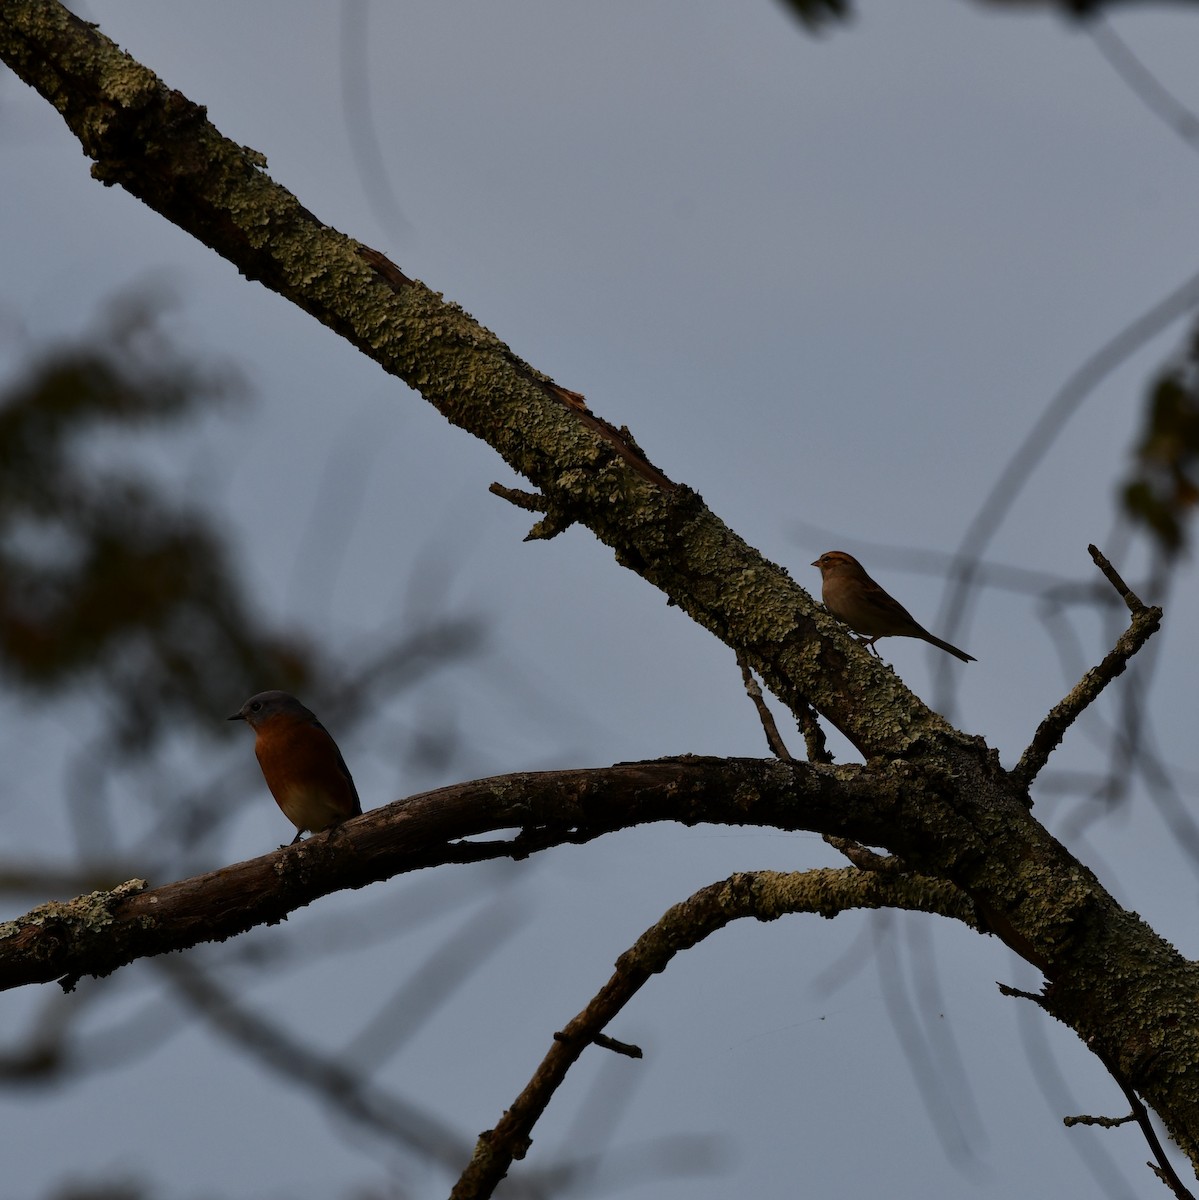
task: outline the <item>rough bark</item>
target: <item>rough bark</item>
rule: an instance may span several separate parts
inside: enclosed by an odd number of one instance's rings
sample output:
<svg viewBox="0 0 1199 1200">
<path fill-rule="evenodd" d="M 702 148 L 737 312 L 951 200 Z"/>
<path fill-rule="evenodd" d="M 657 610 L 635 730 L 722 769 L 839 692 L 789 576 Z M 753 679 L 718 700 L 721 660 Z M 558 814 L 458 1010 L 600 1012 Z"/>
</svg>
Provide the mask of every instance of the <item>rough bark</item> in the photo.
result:
<svg viewBox="0 0 1199 1200">
<path fill-rule="evenodd" d="M 851 780 L 866 808 L 831 831 L 885 846 L 918 872 L 951 881 L 971 897 L 984 924 L 1046 974 L 1045 1005 L 1152 1105 L 1194 1164 L 1199 1156 L 1199 970 L 1114 899 L 1029 813 L 1026 796 L 982 740 L 956 731 L 907 690 L 893 672 L 857 647 L 781 568 L 765 560 L 709 511 L 695 492 L 669 482 L 625 441 L 458 308 L 352 239 L 326 226 L 266 174 L 262 156 L 225 138 L 207 121 L 204 109 L 168 87 L 93 29 L 50 0 L 7 3 L 0 29 L 0 58 L 57 108 L 91 159 L 97 180 L 123 187 L 234 264 L 243 273 L 291 300 L 418 391 L 452 422 L 483 439 L 541 491 L 550 530 L 578 521 L 687 614 L 739 653 L 795 713 L 809 704 L 847 736 L 867 761 L 862 769 L 784 768 L 787 779 Z M 280 855 L 252 886 L 294 888 L 290 865 L 306 860 Z M 110 915 L 123 919 L 146 903 L 145 894 L 121 899 Z M 726 804 L 757 802 L 752 787 L 724 798 Z M 826 829 L 814 810 L 805 810 L 802 828 Z M 674 819 L 713 819 L 701 805 Z M 560 793 L 550 802 L 569 808 L 571 797 Z"/>
</svg>

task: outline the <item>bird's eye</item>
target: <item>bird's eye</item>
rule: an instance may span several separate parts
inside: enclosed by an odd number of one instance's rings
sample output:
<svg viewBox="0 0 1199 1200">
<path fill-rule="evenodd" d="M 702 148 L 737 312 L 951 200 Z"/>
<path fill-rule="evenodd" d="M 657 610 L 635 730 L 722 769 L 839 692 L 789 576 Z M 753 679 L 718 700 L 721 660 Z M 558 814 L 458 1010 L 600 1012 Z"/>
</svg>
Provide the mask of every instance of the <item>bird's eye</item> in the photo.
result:
<svg viewBox="0 0 1199 1200">
<path fill-rule="evenodd" d="M 256 712 L 260 711 L 262 707 L 261 702 L 254 702 L 251 706 L 251 711 Z"/>
</svg>

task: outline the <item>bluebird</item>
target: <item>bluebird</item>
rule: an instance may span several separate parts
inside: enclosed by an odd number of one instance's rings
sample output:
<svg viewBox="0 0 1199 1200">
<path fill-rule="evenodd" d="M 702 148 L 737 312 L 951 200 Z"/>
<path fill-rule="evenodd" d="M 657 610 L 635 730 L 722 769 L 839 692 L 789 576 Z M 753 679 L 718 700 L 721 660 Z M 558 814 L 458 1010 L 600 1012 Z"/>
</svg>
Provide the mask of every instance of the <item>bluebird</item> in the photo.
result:
<svg viewBox="0 0 1199 1200">
<path fill-rule="evenodd" d="M 314 714 L 292 695 L 281 691 L 266 691 L 250 697 L 229 720 L 245 720 L 256 733 L 255 752 L 268 787 L 283 813 L 298 830 L 291 844 L 298 842 L 305 831 L 322 832 L 363 811 L 355 785 L 336 743 Z"/>
</svg>

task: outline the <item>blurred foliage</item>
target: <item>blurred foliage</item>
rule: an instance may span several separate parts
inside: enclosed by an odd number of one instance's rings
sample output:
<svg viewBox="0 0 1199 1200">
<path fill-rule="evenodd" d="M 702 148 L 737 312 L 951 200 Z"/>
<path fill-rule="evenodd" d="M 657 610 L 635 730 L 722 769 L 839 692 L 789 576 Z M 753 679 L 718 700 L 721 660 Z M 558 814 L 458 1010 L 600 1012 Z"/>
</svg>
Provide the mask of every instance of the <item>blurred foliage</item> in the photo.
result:
<svg viewBox="0 0 1199 1200">
<path fill-rule="evenodd" d="M 1017 12 L 1021 11 L 1056 10 L 1069 17 L 1084 19 L 1091 17 L 1105 10 L 1127 8 L 1135 6 L 1146 7 L 1150 5 L 1162 8 L 1162 0 L 978 0 L 997 8 L 1005 8 Z M 1172 0 L 1173 3 L 1194 3 L 1196 0 Z"/>
<path fill-rule="evenodd" d="M 53 1193 L 53 1200 L 148 1200 L 151 1194 L 149 1190 L 141 1184 L 130 1181 L 117 1181 L 113 1182 L 79 1183 L 69 1183 Z"/>
<path fill-rule="evenodd" d="M 1195 329 L 1189 349 L 1182 361 L 1159 377 L 1150 394 L 1145 416 L 1145 426 L 1135 450 L 1136 462 L 1122 492 L 1124 507 L 1133 520 L 1146 526 L 1168 554 L 1175 555 L 1187 547 L 1186 523 L 1199 500 L 1199 329 Z"/>
<path fill-rule="evenodd" d="M 824 25 L 835 21 L 846 20 L 852 16 L 852 8 L 849 0 L 781 0 L 782 6 L 810 31 L 817 31 Z"/>
<path fill-rule="evenodd" d="M 213 517 L 176 499 L 159 483 L 126 462 L 135 435 L 154 427 L 178 427 L 205 414 L 238 386 L 233 374 L 200 367 L 175 351 L 155 321 L 156 304 L 146 299 L 115 302 L 104 327 L 94 337 L 56 346 L 38 355 L 0 395 L 0 672 L 5 681 L 48 699 L 60 699 L 70 689 L 99 681 L 110 694 L 114 733 L 129 750 L 144 749 L 181 717 L 209 729 L 235 698 L 268 685 L 296 690 L 311 673 L 302 647 L 264 627 L 244 598 Z"/>
</svg>

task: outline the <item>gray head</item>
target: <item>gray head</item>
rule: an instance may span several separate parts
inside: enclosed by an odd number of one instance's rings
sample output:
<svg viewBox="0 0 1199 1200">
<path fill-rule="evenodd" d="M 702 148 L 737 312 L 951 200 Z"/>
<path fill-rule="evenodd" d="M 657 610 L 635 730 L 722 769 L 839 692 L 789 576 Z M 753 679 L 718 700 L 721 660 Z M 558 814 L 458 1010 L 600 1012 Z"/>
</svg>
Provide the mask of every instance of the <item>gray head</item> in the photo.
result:
<svg viewBox="0 0 1199 1200">
<path fill-rule="evenodd" d="M 245 720 L 255 731 L 263 723 L 277 716 L 300 717 L 315 721 L 315 715 L 292 695 L 282 691 L 274 690 L 259 693 L 249 698 L 237 712 L 230 716 L 227 720 Z"/>
</svg>

